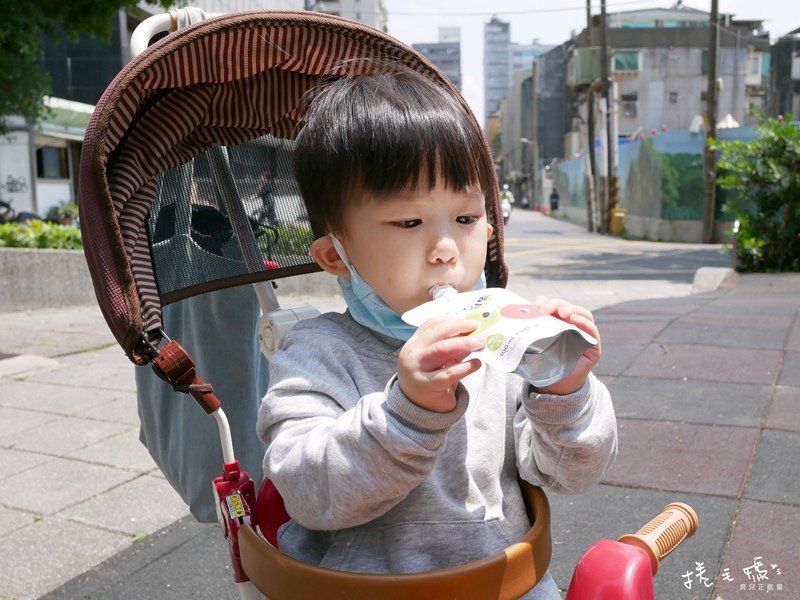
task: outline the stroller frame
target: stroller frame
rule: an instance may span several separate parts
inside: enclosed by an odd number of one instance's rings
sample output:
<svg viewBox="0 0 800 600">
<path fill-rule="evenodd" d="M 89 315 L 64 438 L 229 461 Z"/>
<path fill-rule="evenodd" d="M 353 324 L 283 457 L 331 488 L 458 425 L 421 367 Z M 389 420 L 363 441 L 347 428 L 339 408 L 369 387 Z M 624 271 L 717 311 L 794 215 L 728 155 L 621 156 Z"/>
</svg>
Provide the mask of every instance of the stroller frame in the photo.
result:
<svg viewBox="0 0 800 600">
<path fill-rule="evenodd" d="M 397 60 L 438 81 L 467 105 L 459 93 L 437 68 L 419 53 L 378 31 L 346 19 L 315 13 L 288 11 L 256 11 L 219 16 L 175 31 L 180 17 L 205 18 L 197 9 L 183 9 L 146 21 L 135 33 L 131 46 L 138 55 L 115 79 L 100 100 L 87 129 L 81 160 L 80 202 L 85 254 L 100 307 L 114 336 L 131 361 L 138 365 L 152 363 L 155 371 L 178 391 L 189 393 L 216 420 L 223 449 L 223 474 L 214 480 L 218 518 L 229 543 L 234 574 L 242 598 L 260 598 L 263 591 L 273 600 L 301 597 L 372 598 L 517 598 L 532 588 L 546 572 L 550 559 L 549 505 L 541 489 L 522 483 L 532 527 L 520 541 L 492 556 L 465 565 L 410 575 L 344 573 L 303 563 L 284 555 L 267 541 L 283 508 L 266 485 L 257 496 L 249 475 L 239 469 L 227 420 L 212 387 L 200 379 L 189 355 L 162 329 L 161 306 L 193 295 L 252 282 L 264 314 L 259 330 L 265 355 L 275 351 L 283 334 L 298 320 L 319 314 L 311 307 L 281 312 L 271 280 L 319 271 L 313 260 L 265 263 L 244 207 L 225 146 L 234 147 L 268 134 L 279 139 L 292 139 L 303 116 L 299 101 L 321 78 L 369 69 L 368 62 L 345 63 L 349 59 Z M 158 176 L 169 169 L 178 169 L 206 150 L 243 267 L 238 272 L 166 288 L 154 263 L 148 217 L 159 189 Z M 489 241 L 485 271 L 489 286 L 504 286 L 508 275 L 502 256 L 503 220 L 497 181 L 485 182 L 490 193 L 488 216 L 496 235 Z M 169 28 L 175 32 L 144 50 L 153 33 Z M 684 533 L 668 548 L 659 546 L 657 555 L 663 556 L 694 530 L 682 524 Z M 267 106 L 247 102 L 255 96 Z"/>
</svg>

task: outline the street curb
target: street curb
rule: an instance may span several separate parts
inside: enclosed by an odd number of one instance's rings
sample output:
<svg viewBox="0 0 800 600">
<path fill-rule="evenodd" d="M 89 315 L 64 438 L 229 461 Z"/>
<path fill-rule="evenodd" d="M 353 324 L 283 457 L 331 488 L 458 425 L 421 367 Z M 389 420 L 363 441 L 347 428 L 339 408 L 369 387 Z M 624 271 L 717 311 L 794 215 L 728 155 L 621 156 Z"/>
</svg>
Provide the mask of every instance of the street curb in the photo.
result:
<svg viewBox="0 0 800 600">
<path fill-rule="evenodd" d="M 704 293 L 715 291 L 721 287 L 729 287 L 734 285 L 738 279 L 738 274 L 731 268 L 709 267 L 701 267 L 695 273 L 692 286 L 692 294 Z"/>
</svg>

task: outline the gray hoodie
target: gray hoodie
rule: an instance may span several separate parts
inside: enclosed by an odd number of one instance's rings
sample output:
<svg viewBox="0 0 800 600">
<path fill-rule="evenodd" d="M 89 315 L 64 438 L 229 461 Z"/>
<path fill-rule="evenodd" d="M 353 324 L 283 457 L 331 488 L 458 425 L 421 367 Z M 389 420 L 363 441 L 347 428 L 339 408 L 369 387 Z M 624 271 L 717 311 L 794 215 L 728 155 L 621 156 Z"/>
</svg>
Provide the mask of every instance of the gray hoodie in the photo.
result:
<svg viewBox="0 0 800 600">
<path fill-rule="evenodd" d="M 448 413 L 435 413 L 411 403 L 396 383 L 397 358 L 402 342 L 374 332 L 356 323 L 348 314 L 329 313 L 300 323 L 288 334 L 270 362 L 270 388 L 259 409 L 258 434 L 268 447 L 263 463 L 265 476 L 274 482 L 292 519 L 279 530 L 280 550 L 296 558 L 333 569 L 361 572 L 417 572 L 460 564 L 494 554 L 518 539 L 530 528 L 516 476 L 558 493 L 580 493 L 598 482 L 613 460 L 617 449 L 616 420 L 607 388 L 591 374 L 582 389 L 568 396 L 540 395 L 519 377 L 483 367 L 458 384 L 456 409 Z M 549 575 L 526 598 L 560 598 Z"/>
</svg>

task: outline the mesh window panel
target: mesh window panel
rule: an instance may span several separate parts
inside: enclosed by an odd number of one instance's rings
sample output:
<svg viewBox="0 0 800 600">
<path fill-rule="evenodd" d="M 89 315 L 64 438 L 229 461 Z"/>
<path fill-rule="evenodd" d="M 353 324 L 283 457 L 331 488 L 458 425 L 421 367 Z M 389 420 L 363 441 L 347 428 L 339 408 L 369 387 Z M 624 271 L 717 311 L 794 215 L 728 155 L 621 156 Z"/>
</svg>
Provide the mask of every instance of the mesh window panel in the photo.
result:
<svg viewBox="0 0 800 600">
<path fill-rule="evenodd" d="M 233 147 L 214 146 L 179 167 L 161 173 L 158 177 L 156 194 L 147 220 L 147 224 L 156 282 L 160 294 L 170 296 L 190 288 L 200 291 L 221 287 L 213 283 L 233 278 L 252 281 L 282 276 L 312 262 L 308 249 L 313 240 L 308 217 L 290 165 L 293 142 L 268 135 Z"/>
</svg>

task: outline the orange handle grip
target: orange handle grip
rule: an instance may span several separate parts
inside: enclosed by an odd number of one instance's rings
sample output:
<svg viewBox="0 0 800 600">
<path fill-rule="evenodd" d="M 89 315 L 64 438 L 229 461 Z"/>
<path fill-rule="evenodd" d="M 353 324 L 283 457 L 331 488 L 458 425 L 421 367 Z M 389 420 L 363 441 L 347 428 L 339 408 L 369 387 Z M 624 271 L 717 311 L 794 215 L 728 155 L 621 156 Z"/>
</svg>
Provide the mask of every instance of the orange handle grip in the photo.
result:
<svg viewBox="0 0 800 600">
<path fill-rule="evenodd" d="M 623 535 L 618 541 L 638 547 L 645 551 L 650 558 L 653 575 L 657 573 L 659 561 L 669 554 L 685 539 L 693 535 L 697 528 L 699 523 L 698 517 L 692 508 L 684 503 L 674 502 L 665 506 L 661 513 L 633 534 Z"/>
</svg>

